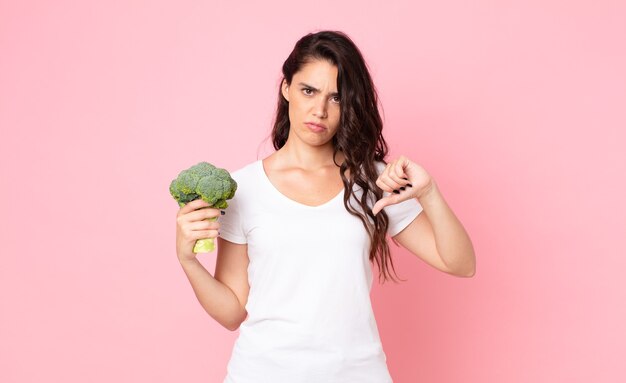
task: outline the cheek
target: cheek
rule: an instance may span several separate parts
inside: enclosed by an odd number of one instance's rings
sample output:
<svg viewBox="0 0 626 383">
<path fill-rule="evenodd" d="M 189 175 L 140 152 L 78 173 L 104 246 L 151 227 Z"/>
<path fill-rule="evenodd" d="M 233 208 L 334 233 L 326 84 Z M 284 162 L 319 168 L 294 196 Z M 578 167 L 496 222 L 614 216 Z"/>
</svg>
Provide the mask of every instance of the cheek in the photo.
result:
<svg viewBox="0 0 626 383">
<path fill-rule="evenodd" d="M 300 102 L 292 102 L 294 103 L 290 103 L 289 110 L 290 116 L 294 116 L 294 118 L 299 118 L 296 116 L 299 116 L 303 114 L 306 109 L 306 105 L 304 103 Z"/>
<path fill-rule="evenodd" d="M 339 108 L 335 108 L 337 109 L 332 111 L 330 116 L 333 120 L 334 121 L 338 124 L 340 120 L 341 114 Z"/>
<path fill-rule="evenodd" d="M 290 121 L 292 121 L 297 120 L 298 110 L 297 111 L 297 106 L 292 103 L 290 103 L 289 106 L 289 110 L 288 112 Z"/>
</svg>

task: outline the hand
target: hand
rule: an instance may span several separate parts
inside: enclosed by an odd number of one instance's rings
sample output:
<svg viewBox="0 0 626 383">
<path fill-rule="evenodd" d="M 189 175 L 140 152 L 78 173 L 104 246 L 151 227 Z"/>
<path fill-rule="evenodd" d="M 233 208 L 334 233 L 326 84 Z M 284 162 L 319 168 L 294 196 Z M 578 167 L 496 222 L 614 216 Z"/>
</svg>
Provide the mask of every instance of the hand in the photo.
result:
<svg viewBox="0 0 626 383">
<path fill-rule="evenodd" d="M 406 156 L 401 156 L 393 161 L 388 163 L 386 167 L 377 179 L 376 183 L 382 190 L 392 194 L 378 200 L 372 208 L 373 214 L 375 215 L 386 206 L 396 204 L 412 198 L 419 198 L 427 194 L 432 188 L 434 182 L 431 176 L 419 165 L 411 161 Z"/>
<path fill-rule="evenodd" d="M 198 239 L 214 238 L 218 236 L 219 222 L 207 220 L 211 218 L 217 217 L 221 215 L 220 209 L 208 207 L 210 205 L 201 199 L 197 199 L 188 203 L 179 209 L 177 214 L 176 241 L 176 249 L 179 261 L 195 259 L 196 255 L 193 251 L 195 244 Z"/>
</svg>

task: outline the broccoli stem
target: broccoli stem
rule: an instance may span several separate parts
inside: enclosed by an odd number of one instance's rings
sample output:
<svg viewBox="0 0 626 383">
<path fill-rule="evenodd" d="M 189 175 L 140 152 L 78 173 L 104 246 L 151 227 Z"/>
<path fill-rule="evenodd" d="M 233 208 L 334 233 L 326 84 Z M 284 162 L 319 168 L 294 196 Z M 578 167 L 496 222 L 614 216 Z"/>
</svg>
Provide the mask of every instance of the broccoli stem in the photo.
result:
<svg viewBox="0 0 626 383">
<path fill-rule="evenodd" d="M 211 237 L 210 239 L 203 239 L 197 240 L 193 250 L 194 253 L 208 253 L 214 251 L 215 248 L 214 241 Z"/>
<path fill-rule="evenodd" d="M 215 250 L 215 245 L 214 238 L 208 238 L 204 239 L 201 239 L 196 241 L 193 251 L 195 253 L 207 253 L 211 252 Z M 213 217 L 215 218 L 209 218 L 205 220 L 209 221 L 216 221 L 218 217 Z"/>
</svg>

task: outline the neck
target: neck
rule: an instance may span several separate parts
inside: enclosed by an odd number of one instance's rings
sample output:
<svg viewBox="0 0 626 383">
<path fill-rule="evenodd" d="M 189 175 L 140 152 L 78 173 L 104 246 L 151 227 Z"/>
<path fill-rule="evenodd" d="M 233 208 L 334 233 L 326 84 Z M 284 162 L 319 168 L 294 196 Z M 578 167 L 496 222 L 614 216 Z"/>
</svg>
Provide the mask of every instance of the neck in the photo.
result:
<svg viewBox="0 0 626 383">
<path fill-rule="evenodd" d="M 283 164 L 291 167 L 295 167 L 306 170 L 314 170 L 329 166 L 336 166 L 333 160 L 334 149 L 331 142 L 326 145 L 316 147 L 307 145 L 303 143 L 288 139 L 284 146 L 277 151 L 277 156 Z M 343 161 L 344 157 L 342 152 L 338 151 L 334 159 L 339 166 Z"/>
</svg>

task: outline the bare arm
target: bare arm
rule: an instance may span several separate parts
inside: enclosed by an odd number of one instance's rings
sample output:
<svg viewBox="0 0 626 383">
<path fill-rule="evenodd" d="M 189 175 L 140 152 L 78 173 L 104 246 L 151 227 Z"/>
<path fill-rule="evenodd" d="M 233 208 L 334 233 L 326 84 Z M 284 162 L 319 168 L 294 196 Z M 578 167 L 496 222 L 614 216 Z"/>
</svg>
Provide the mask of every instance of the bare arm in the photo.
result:
<svg viewBox="0 0 626 383">
<path fill-rule="evenodd" d="M 434 182 L 428 193 L 418 199 L 424 210 L 411 224 L 393 238 L 401 245 L 432 266 L 440 270 L 456 276 L 471 277 L 475 274 L 476 261 L 472 243 L 467 233 L 461 223 L 447 204 Z"/>
<path fill-rule="evenodd" d="M 177 215 L 176 246 L 179 261 L 190 283 L 199 302 L 208 314 L 223 326 L 232 331 L 236 330 L 248 314 L 244 308 L 248 293 L 247 286 L 247 245 L 234 244 L 220 238 L 215 276 L 211 275 L 196 258 L 193 248 L 196 241 L 203 238 L 217 238 L 220 222 L 207 220 L 220 215 L 220 210 L 208 207 L 207 203 L 199 199 L 189 203 L 180 209 Z"/>
<path fill-rule="evenodd" d="M 236 295 L 228 286 L 214 278 L 196 258 L 191 260 L 181 260 L 181 265 L 191 284 L 195 294 L 201 305 L 209 315 L 226 328 L 232 331 L 236 330 L 247 314 L 245 310 L 241 305 Z"/>
<path fill-rule="evenodd" d="M 416 198 L 423 208 L 423 212 L 416 217 L 408 226 L 393 238 L 401 245 L 426 262 L 440 270 L 457 276 L 472 277 L 475 273 L 476 261 L 472 243 L 467 233 L 459 220 L 444 199 L 432 177 L 419 165 L 411 161 L 406 156 L 401 156 L 395 161 L 388 163 L 384 170 L 379 176 L 376 183 L 382 190 L 393 194 L 384 197 L 377 201 L 372 209 L 373 213 L 377 214 L 384 206 L 401 202 L 411 198 Z"/>
</svg>

